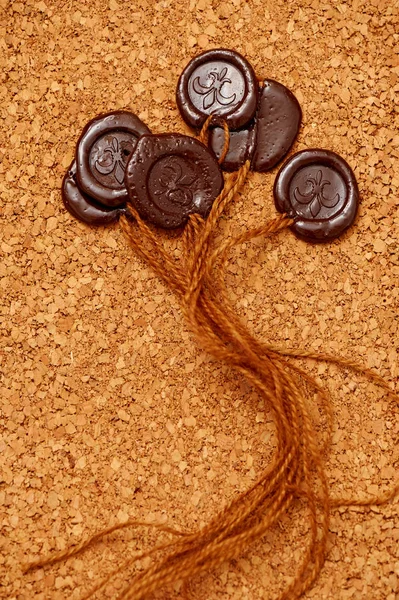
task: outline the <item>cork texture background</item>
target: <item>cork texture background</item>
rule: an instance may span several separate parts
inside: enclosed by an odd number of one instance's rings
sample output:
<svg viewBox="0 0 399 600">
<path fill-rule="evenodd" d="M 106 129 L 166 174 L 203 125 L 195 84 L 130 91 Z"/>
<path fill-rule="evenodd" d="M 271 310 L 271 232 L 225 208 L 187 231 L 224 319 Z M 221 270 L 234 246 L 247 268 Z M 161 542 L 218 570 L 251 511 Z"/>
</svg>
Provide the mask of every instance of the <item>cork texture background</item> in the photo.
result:
<svg viewBox="0 0 399 600">
<path fill-rule="evenodd" d="M 201 351 L 184 323 L 176 299 L 128 247 L 118 226 L 94 229 L 74 220 L 61 205 L 60 185 L 82 127 L 98 113 L 124 108 L 132 110 L 155 132 L 191 133 L 178 113 L 174 98 L 178 76 L 190 58 L 205 49 L 224 47 L 239 50 L 253 65 L 258 76 L 276 79 L 294 91 L 303 109 L 303 123 L 293 151 L 314 147 L 328 148 L 342 155 L 356 171 L 362 203 L 355 225 L 340 239 L 326 245 L 310 246 L 287 230 L 271 240 L 251 243 L 231 253 L 227 282 L 238 312 L 260 339 L 356 358 L 385 377 L 398 392 L 399 226 L 399 3 L 395 0 L 338 1 L 270 0 L 173 0 L 126 2 L 119 0 L 0 1 L 0 105 L 1 116 L 0 173 L 0 374 L 0 597 L 10 600 L 78 600 L 103 576 L 136 550 L 150 547 L 160 538 L 150 531 L 126 531 L 112 536 L 75 559 L 24 575 L 20 563 L 66 547 L 111 524 L 131 518 L 164 521 L 190 530 L 201 525 L 256 479 L 271 458 L 275 441 L 271 413 L 245 381 Z M 398 471 L 398 410 L 379 389 L 360 377 L 332 366 L 299 362 L 331 392 L 335 416 L 333 444 L 325 460 L 333 494 L 371 495 L 389 489 Z M 319 600 L 399 600 L 399 524 L 397 499 L 384 506 L 333 511 L 328 555 L 322 575 L 305 598 Z M 309 530 L 306 511 L 299 502 L 278 526 L 235 561 L 192 581 L 187 597 L 211 600 L 278 598 L 303 554 Z M 252 174 L 222 225 L 224 236 L 264 222 L 276 214 L 271 195 L 277 169 L 267 174 Z M 116 598 L 123 578 L 97 597 Z M 159 593 L 158 598 L 184 597 L 180 587 Z M 176 238 L 173 251 L 179 256 L 179 243 Z M 314 420 L 321 419 L 315 404 Z"/>
</svg>

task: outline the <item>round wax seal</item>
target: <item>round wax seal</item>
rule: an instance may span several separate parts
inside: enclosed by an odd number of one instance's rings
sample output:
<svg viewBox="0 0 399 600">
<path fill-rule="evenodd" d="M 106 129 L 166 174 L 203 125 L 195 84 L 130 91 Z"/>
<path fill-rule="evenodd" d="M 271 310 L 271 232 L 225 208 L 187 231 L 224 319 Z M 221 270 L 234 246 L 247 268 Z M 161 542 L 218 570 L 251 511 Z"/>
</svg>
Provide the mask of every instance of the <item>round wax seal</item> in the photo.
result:
<svg viewBox="0 0 399 600">
<path fill-rule="evenodd" d="M 136 145 L 137 141 L 142 135 L 151 133 L 148 127 L 135 115 L 126 111 L 118 111 L 98 116 L 87 124 L 82 133 L 77 145 L 76 154 L 77 171 L 76 176 L 78 185 L 81 190 L 95 200 L 106 206 L 115 207 L 120 205 L 127 201 L 127 193 L 124 182 L 124 174 L 126 165 Z"/>
<path fill-rule="evenodd" d="M 154 224 L 164 228 L 176 228 L 184 224 L 190 214 L 197 213 L 206 218 L 215 199 L 223 188 L 223 176 L 217 161 L 205 145 L 191 137 L 176 134 L 144 135 L 138 142 L 135 150 L 126 168 L 125 181 L 131 203 L 142 216 Z"/>
<path fill-rule="evenodd" d="M 251 160 L 251 171 L 264 172 L 271 170 L 287 153 L 291 147 L 298 133 L 302 115 L 301 109 L 297 100 L 290 90 L 280 83 L 273 80 L 265 80 L 259 92 L 258 106 L 253 123 L 238 131 L 230 131 L 229 149 L 221 166 L 223 170 L 230 171 L 238 170 L 246 160 Z M 224 129 L 217 127 L 210 131 L 209 144 L 219 159 L 224 145 Z"/>
<path fill-rule="evenodd" d="M 253 69 L 246 59 L 236 52 L 229 50 L 220 49 L 204 52 L 190 61 L 179 78 L 176 94 L 177 104 L 184 120 L 191 126 L 195 128 L 200 128 L 210 114 L 223 118 L 227 123 L 230 129 L 236 129 L 242 127 L 252 119 L 256 111 L 258 83 Z"/>
<path fill-rule="evenodd" d="M 358 188 L 354 173 L 345 160 L 333 152 L 326 150 L 312 149 L 299 152 L 290 158 L 280 170 L 275 181 L 274 190 L 274 197 L 277 210 L 295 219 L 292 229 L 300 236 L 308 240 L 317 242 L 328 241 L 337 237 L 347 229 L 353 222 L 356 216 L 359 198 Z"/>
<path fill-rule="evenodd" d="M 127 210 L 123 207 L 115 208 L 109 208 L 97 203 L 85 193 L 80 190 L 76 182 L 76 163 L 74 160 L 63 179 L 62 190 L 62 196 L 65 207 L 73 216 L 79 220 L 91 225 L 108 225 L 118 220 L 119 216 Z"/>
</svg>

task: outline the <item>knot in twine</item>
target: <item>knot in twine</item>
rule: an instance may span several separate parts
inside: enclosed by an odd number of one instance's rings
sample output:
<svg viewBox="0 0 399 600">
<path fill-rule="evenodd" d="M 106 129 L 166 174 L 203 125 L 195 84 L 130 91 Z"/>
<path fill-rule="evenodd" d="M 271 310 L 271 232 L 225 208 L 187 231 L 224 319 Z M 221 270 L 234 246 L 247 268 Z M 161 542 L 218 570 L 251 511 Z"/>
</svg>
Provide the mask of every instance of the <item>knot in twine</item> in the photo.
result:
<svg viewBox="0 0 399 600">
<path fill-rule="evenodd" d="M 131 557 L 95 586 L 82 600 L 87 600 L 118 576 L 130 570 L 139 559 L 153 557 L 150 565 L 132 575 L 123 590 L 116 596 L 117 600 L 142 600 L 158 590 L 181 580 L 188 582 L 197 574 L 217 567 L 226 561 L 239 557 L 248 545 L 261 537 L 276 524 L 299 497 L 307 505 L 310 529 L 306 548 L 292 581 L 279 596 L 279 600 L 292 600 L 300 597 L 311 587 L 320 572 L 325 559 L 331 509 L 338 506 L 382 504 L 392 498 L 399 489 L 398 481 L 386 494 L 367 498 L 332 498 L 325 473 L 323 455 L 330 442 L 333 417 L 331 403 L 327 393 L 311 376 L 287 359 L 302 358 L 329 362 L 364 375 L 383 388 L 388 395 L 398 400 L 388 384 L 377 374 L 353 361 L 326 354 L 318 354 L 301 350 L 288 350 L 261 342 L 253 336 L 234 311 L 224 280 L 230 249 L 260 236 L 267 238 L 289 227 L 294 221 L 285 215 L 280 215 L 261 226 L 215 244 L 215 235 L 219 219 L 245 184 L 250 168 L 248 160 L 238 172 L 226 176 L 224 188 L 215 201 L 206 220 L 195 214 L 190 216 L 181 237 L 182 252 L 178 261 L 168 253 L 159 234 L 143 221 L 133 206 L 129 204 L 130 217 L 121 216 L 120 224 L 127 241 L 134 251 L 164 282 L 177 296 L 187 323 L 199 344 L 210 354 L 244 376 L 272 411 L 276 430 L 276 448 L 270 464 L 256 482 L 246 491 L 237 497 L 205 526 L 194 532 L 186 532 L 161 524 L 130 520 L 101 531 L 83 542 L 64 551 L 26 565 L 25 570 L 52 564 L 78 554 L 112 532 L 129 527 L 149 527 L 175 536 L 174 540 L 156 546 Z M 317 394 L 327 419 L 328 431 L 321 440 L 313 422 L 308 397 L 310 393 Z M 224 123 L 225 143 L 219 162 L 223 161 L 229 145 L 229 130 Z M 205 143 L 212 117 L 208 117 L 199 139 Z"/>
</svg>

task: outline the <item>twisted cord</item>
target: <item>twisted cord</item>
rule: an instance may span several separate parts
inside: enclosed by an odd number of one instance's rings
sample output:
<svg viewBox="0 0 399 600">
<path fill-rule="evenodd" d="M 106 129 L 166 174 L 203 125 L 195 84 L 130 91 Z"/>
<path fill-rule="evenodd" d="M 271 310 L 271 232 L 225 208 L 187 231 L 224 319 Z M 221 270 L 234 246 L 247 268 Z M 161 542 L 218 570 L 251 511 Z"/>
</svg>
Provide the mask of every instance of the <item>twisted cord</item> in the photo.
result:
<svg viewBox="0 0 399 600">
<path fill-rule="evenodd" d="M 158 233 L 142 220 L 133 206 L 129 204 L 129 216 L 123 216 L 120 221 L 122 231 L 133 250 L 165 283 L 177 296 L 190 329 L 203 348 L 247 379 L 273 414 L 276 430 L 276 447 L 269 464 L 255 483 L 247 490 L 239 495 L 207 524 L 196 532 L 185 532 L 160 524 L 132 521 L 107 528 L 71 548 L 28 564 L 26 570 L 52 564 L 79 554 L 110 533 L 129 527 L 155 527 L 158 531 L 171 534 L 175 539 L 137 554 L 112 571 L 81 600 L 88 600 L 114 578 L 130 569 L 139 558 L 154 557 L 154 562 L 132 577 L 116 600 L 141 600 L 179 580 L 189 580 L 197 574 L 216 567 L 240 555 L 250 543 L 261 537 L 285 514 L 296 498 L 304 499 L 309 514 L 310 530 L 302 560 L 292 581 L 278 600 L 290 600 L 301 597 L 317 578 L 325 560 L 330 511 L 333 506 L 383 504 L 399 492 L 399 481 L 391 490 L 372 498 L 332 498 L 325 473 L 323 452 L 327 448 L 331 433 L 333 416 L 329 396 L 313 378 L 288 359 L 301 358 L 326 361 L 362 374 L 380 386 L 391 396 L 397 398 L 387 383 L 379 375 L 349 359 L 295 349 L 289 350 L 258 341 L 236 314 L 229 299 L 224 279 L 229 253 L 233 247 L 261 236 L 266 238 L 279 233 L 292 225 L 292 220 L 282 215 L 255 229 L 246 231 L 232 239 L 225 239 L 215 248 L 214 235 L 220 218 L 243 187 L 251 167 L 248 161 L 238 172 L 226 177 L 224 188 L 214 203 L 207 220 L 197 215 L 191 215 L 182 235 L 182 259 L 178 262 L 168 254 Z M 321 444 L 311 417 L 309 390 L 317 393 L 327 419 L 328 434 Z M 207 133 L 213 117 L 208 117 L 199 139 L 207 144 Z M 224 124 L 225 140 L 220 162 L 224 159 L 229 146 L 228 127 Z"/>
</svg>

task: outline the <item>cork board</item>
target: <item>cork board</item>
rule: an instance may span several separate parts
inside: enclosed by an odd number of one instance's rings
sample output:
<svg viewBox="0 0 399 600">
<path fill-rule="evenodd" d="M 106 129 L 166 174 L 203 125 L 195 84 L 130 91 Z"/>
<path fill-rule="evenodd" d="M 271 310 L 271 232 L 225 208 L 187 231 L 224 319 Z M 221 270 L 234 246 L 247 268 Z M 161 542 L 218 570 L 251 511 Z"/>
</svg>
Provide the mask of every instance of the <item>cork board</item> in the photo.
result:
<svg viewBox="0 0 399 600">
<path fill-rule="evenodd" d="M 324 246 L 309 246 L 287 231 L 267 242 L 259 240 L 232 253 L 227 282 L 237 310 L 260 339 L 355 357 L 379 372 L 398 390 L 399 232 L 399 60 L 398 56 L 399 2 L 391 0 L 341 2 L 262 0 L 132 2 L 83 0 L 15 2 L 0 0 L 1 22 L 1 152 L 0 204 L 1 374 L 0 597 L 16 600 L 78 599 L 130 553 L 154 543 L 157 535 L 139 530 L 117 534 L 76 559 L 22 576 L 21 562 L 67 546 L 111 524 L 131 518 L 161 520 L 189 529 L 202 525 L 239 492 L 246 489 L 268 463 L 273 450 L 274 432 L 269 409 L 261 404 L 250 386 L 197 347 L 183 321 L 176 299 L 127 246 L 118 225 L 94 230 L 72 219 L 62 206 L 59 187 L 83 125 L 96 114 L 120 108 L 133 110 L 155 132 L 188 132 L 173 100 L 177 79 L 187 60 L 204 49 L 223 47 L 236 49 L 250 60 L 258 75 L 279 80 L 295 93 L 303 109 L 303 123 L 294 150 L 324 146 L 342 155 L 355 170 L 361 193 L 361 208 L 355 225 L 343 238 Z M 389 489 L 398 468 L 398 410 L 382 392 L 362 378 L 328 365 L 299 362 L 332 393 L 335 415 L 334 443 L 325 461 L 334 494 L 372 494 Z M 329 599 L 396 600 L 399 596 L 398 499 L 384 506 L 333 512 L 328 556 L 322 575 L 305 598 Z M 237 560 L 191 582 L 189 596 L 211 600 L 275 598 L 292 577 L 303 550 L 308 524 L 300 503 L 278 525 Z M 271 196 L 276 170 L 264 175 L 252 175 L 228 216 L 231 232 L 254 226 L 276 215 Z M 107 589 L 102 597 L 115 598 L 122 581 Z M 159 598 L 183 597 L 178 586 Z"/>
</svg>

